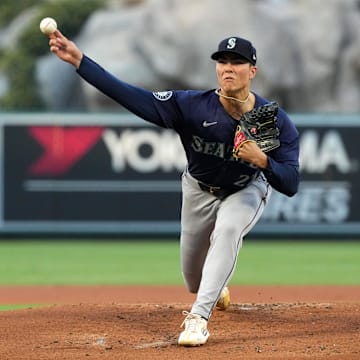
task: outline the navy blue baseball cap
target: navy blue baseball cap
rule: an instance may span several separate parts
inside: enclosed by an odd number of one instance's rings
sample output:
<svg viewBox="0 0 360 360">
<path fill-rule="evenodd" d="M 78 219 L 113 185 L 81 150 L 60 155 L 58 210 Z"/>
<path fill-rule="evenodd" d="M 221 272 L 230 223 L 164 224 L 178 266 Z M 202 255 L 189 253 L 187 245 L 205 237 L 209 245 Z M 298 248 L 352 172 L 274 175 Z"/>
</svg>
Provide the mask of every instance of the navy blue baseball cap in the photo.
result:
<svg viewBox="0 0 360 360">
<path fill-rule="evenodd" d="M 245 59 L 253 65 L 255 65 L 257 60 L 256 51 L 251 42 L 243 38 L 237 37 L 228 37 L 220 42 L 218 46 L 218 50 L 211 55 L 212 60 L 217 60 L 227 53 L 231 53 L 239 56 Z"/>
</svg>

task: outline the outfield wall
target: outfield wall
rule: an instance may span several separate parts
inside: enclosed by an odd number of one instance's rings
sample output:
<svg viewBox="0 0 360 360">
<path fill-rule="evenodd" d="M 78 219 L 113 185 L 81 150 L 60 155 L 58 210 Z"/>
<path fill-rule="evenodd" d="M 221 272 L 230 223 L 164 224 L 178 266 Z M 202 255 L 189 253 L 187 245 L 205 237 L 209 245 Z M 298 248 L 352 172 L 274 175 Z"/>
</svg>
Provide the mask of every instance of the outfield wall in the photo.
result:
<svg viewBox="0 0 360 360">
<path fill-rule="evenodd" d="M 79 234 L 146 235 L 155 234 L 177 235 L 179 231 L 180 204 L 181 200 L 180 177 L 186 160 L 178 137 L 173 131 L 152 126 L 130 114 L 78 114 L 64 113 L 14 114 L 2 113 L 0 117 L 0 162 L 2 169 L 0 176 L 0 234 Z M 293 199 L 274 192 L 262 219 L 252 233 L 262 237 L 278 235 L 293 236 L 311 235 L 320 236 L 343 235 L 360 236 L 360 187 L 359 183 L 360 141 L 360 115 L 297 115 L 292 116 L 301 134 L 301 184 L 299 193 Z"/>
</svg>

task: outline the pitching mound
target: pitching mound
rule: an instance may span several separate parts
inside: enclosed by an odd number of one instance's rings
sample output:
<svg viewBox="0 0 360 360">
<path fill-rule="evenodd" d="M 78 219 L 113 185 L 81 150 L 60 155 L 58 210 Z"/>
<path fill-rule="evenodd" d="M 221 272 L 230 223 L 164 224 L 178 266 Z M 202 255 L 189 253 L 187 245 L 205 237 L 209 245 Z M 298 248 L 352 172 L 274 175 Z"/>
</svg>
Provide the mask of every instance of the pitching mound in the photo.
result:
<svg viewBox="0 0 360 360">
<path fill-rule="evenodd" d="M 1 360 L 84 359 L 197 359 L 326 359 L 360 359 L 360 303 L 351 301 L 343 302 L 282 302 L 274 303 L 236 302 L 226 311 L 215 311 L 209 323 L 210 338 L 207 344 L 201 347 L 193 348 L 179 347 L 176 343 L 183 317 L 182 310 L 189 310 L 190 302 L 180 302 L 128 304 L 123 302 L 62 304 L 37 308 L 0 312 L 0 356 Z M 232 289 L 233 298 L 237 298 L 237 289 Z M 146 287 L 142 295 L 146 300 Z M 244 288 L 240 288 L 241 293 L 247 298 L 244 294 Z M 178 295 L 184 293 L 180 289 Z"/>
</svg>

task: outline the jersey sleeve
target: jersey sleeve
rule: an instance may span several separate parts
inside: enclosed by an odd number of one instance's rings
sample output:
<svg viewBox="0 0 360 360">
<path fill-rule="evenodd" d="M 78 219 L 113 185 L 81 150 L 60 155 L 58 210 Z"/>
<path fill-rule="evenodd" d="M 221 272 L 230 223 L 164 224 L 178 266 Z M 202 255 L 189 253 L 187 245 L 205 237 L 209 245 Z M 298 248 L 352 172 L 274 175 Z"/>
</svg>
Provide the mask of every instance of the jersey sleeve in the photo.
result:
<svg viewBox="0 0 360 360">
<path fill-rule="evenodd" d="M 121 105 L 134 114 L 149 122 L 162 127 L 170 128 L 174 128 L 176 122 L 178 122 L 181 115 L 176 104 L 175 96 L 171 99 L 166 99 L 166 107 L 159 106 L 163 101 L 162 96 L 166 97 L 168 93 L 172 95 L 172 92 L 159 93 L 154 93 L 145 89 L 131 85 L 119 79 L 107 71 L 98 64 L 88 57 L 84 55 L 80 66 L 76 71 L 81 77 L 100 91 Z"/>
<path fill-rule="evenodd" d="M 270 185 L 276 190 L 288 196 L 292 196 L 297 193 L 300 179 L 299 170 L 299 134 L 296 128 L 284 111 L 279 111 L 279 118 L 280 140 L 281 146 L 278 148 L 268 153 L 268 160 L 269 164 L 268 167 L 262 170 Z"/>
</svg>

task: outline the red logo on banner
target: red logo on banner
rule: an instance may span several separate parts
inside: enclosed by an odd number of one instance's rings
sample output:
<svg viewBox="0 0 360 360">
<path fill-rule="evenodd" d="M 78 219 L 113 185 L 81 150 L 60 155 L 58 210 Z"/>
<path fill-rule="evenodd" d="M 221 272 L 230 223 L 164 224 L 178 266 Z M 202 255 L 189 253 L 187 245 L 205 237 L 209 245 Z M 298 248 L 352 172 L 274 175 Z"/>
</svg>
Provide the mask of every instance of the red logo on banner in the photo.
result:
<svg viewBox="0 0 360 360">
<path fill-rule="evenodd" d="M 61 175 L 65 173 L 75 165 L 98 141 L 101 136 L 103 131 L 103 127 L 71 127 L 67 128 L 56 126 L 35 126 L 28 129 L 32 137 L 43 147 L 44 151 L 42 155 L 30 168 L 30 173 L 34 175 Z"/>
</svg>

